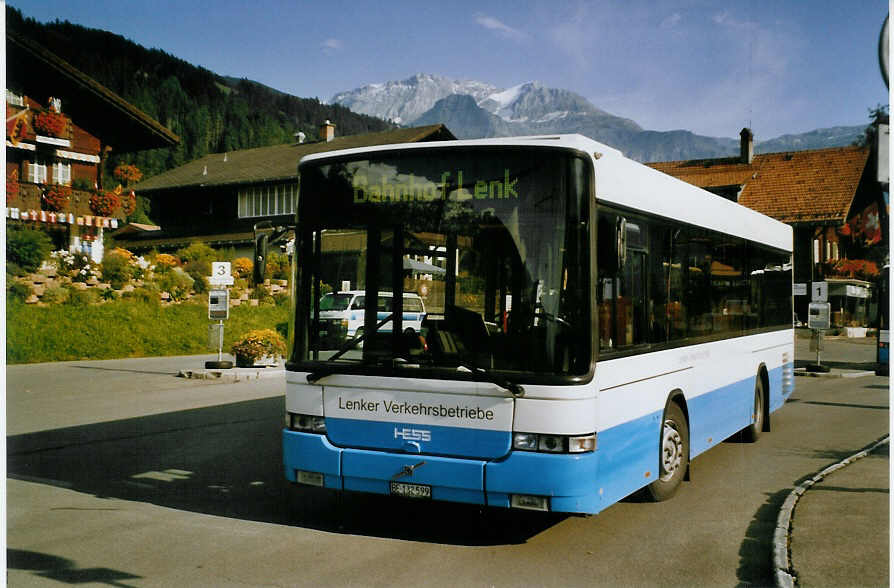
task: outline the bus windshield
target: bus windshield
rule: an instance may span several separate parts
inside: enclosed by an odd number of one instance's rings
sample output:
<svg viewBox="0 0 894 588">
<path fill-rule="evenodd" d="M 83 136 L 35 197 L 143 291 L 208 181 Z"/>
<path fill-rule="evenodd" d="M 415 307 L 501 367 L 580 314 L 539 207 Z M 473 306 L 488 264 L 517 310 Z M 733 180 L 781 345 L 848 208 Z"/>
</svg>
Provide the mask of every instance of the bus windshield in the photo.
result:
<svg viewBox="0 0 894 588">
<path fill-rule="evenodd" d="M 581 376 L 591 373 L 592 355 L 589 233 L 591 204 L 588 161 L 567 151 L 540 149 L 442 149 L 393 152 L 302 165 L 296 249 L 298 270 L 296 324 L 292 361 L 311 369 L 321 364 L 349 368 L 354 372 L 378 368 L 415 368 L 426 377 L 453 377 L 466 370 L 492 370 L 520 380 L 530 375 Z M 336 315 L 325 310 L 336 308 L 338 292 L 363 291 L 367 300 L 387 291 L 392 306 L 384 310 L 370 306 Z"/>
</svg>

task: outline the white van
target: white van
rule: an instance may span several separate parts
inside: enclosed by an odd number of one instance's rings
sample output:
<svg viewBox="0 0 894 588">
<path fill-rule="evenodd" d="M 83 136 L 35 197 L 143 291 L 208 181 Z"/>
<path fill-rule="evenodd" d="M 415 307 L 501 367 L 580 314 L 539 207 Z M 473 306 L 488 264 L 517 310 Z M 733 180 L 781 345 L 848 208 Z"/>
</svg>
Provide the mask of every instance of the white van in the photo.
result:
<svg viewBox="0 0 894 588">
<path fill-rule="evenodd" d="M 321 337 L 325 339 L 338 338 L 336 334 L 342 334 L 349 339 L 362 334 L 366 302 L 365 290 L 352 290 L 328 293 L 321 297 L 320 304 Z M 413 329 L 417 332 L 421 330 L 422 322 L 425 317 L 424 303 L 419 295 L 414 293 L 403 293 L 403 315 L 402 324 L 404 330 Z M 377 321 L 382 321 L 391 313 L 393 293 L 389 292 L 378 292 Z M 391 332 L 394 324 L 389 321 L 380 328 L 378 332 Z"/>
</svg>

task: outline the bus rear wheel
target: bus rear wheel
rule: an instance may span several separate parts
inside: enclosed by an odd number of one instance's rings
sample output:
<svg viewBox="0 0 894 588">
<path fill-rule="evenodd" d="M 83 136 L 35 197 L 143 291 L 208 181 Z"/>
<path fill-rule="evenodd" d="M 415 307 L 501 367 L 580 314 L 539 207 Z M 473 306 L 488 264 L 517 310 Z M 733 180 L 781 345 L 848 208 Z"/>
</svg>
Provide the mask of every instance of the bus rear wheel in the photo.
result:
<svg viewBox="0 0 894 588">
<path fill-rule="evenodd" d="M 685 476 L 689 461 L 689 435 L 688 426 L 682 410 L 676 402 L 671 402 L 665 410 L 660 440 L 659 477 L 645 488 L 645 494 L 648 499 L 656 502 L 669 499 L 676 493 Z"/>
<path fill-rule="evenodd" d="M 754 394 L 753 415 L 753 423 L 742 430 L 742 440 L 746 442 L 756 442 L 763 430 L 765 413 L 764 406 L 764 396 L 763 383 L 760 375 L 757 376 Z"/>
</svg>

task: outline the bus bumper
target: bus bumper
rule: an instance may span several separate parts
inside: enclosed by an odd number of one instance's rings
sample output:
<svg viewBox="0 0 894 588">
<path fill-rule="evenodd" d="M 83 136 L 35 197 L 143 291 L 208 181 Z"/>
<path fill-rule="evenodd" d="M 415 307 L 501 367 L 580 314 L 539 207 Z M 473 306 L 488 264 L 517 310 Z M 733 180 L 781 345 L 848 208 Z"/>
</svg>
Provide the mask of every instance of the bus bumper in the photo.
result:
<svg viewBox="0 0 894 588">
<path fill-rule="evenodd" d="M 335 490 L 347 490 L 390 495 L 391 481 L 431 486 L 431 499 L 501 507 L 510 507 L 512 495 L 547 497 L 550 511 L 594 514 L 602 508 L 596 491 L 598 454 L 553 455 L 540 453 L 513 451 L 506 457 L 493 461 L 455 458 L 405 453 L 393 453 L 336 447 L 323 435 L 297 432 L 283 429 L 283 453 L 284 473 L 287 480 L 295 483 L 310 480 L 316 485 Z"/>
</svg>

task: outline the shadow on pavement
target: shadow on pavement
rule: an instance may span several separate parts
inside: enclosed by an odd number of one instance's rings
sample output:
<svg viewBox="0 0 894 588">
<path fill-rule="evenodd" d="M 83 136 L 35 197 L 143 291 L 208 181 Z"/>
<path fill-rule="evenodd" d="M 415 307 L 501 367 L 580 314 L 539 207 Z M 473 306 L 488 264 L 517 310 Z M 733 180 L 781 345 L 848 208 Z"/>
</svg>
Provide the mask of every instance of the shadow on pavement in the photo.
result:
<svg viewBox="0 0 894 588">
<path fill-rule="evenodd" d="M 878 364 L 874 361 L 862 362 L 832 361 L 827 360 L 821 357 L 821 364 L 830 368 L 837 369 L 843 369 L 863 371 L 875 371 Z M 795 364 L 795 368 L 803 368 L 811 364 L 816 364 L 815 358 L 811 360 L 796 359 Z"/>
<path fill-rule="evenodd" d="M 738 586 L 742 587 L 751 586 L 773 586 L 775 582 L 773 564 L 773 538 L 779 512 L 791 489 L 785 489 L 769 495 L 764 504 L 759 507 L 747 529 L 745 538 L 740 546 L 739 553 L 740 558 L 737 572 Z"/>
<path fill-rule="evenodd" d="M 318 489 L 293 486 L 284 481 L 281 466 L 281 430 L 284 407 L 282 396 L 225 405 L 7 437 L 7 469 L 9 478 L 63 487 L 97 496 L 144 502 L 177 509 L 232 518 L 311 528 L 324 531 L 463 545 L 521 544 L 566 517 L 438 502 L 422 502 L 361 494 L 338 494 Z"/>
<path fill-rule="evenodd" d="M 31 571 L 38 576 L 69 584 L 80 584 L 93 583 L 124 587 L 129 586 L 122 581 L 139 579 L 142 577 L 123 572 L 106 568 L 78 568 L 74 562 L 65 558 L 29 551 L 13 549 L 7 549 L 7 569 Z"/>
</svg>

